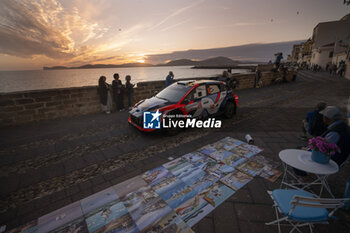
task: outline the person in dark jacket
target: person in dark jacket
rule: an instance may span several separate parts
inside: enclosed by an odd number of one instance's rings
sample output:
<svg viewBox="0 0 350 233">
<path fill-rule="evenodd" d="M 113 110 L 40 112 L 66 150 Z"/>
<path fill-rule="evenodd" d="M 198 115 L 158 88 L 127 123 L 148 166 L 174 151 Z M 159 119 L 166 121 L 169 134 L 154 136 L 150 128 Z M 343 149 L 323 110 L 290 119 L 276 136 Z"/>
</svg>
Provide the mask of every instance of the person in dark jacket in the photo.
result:
<svg viewBox="0 0 350 233">
<path fill-rule="evenodd" d="M 311 111 L 306 114 L 306 118 L 303 120 L 302 127 L 303 134 L 299 137 L 304 140 L 308 139 L 307 135 L 307 133 L 309 137 L 314 137 L 319 136 L 325 132 L 327 128 L 327 127 L 323 121 L 323 116 L 319 112 L 326 108 L 327 104 L 323 102 L 320 102 L 315 106 L 314 111 Z"/>
<path fill-rule="evenodd" d="M 123 87 L 121 80 L 119 80 L 119 75 L 120 74 L 116 73 L 113 75 L 114 79 L 112 83 L 112 87 L 114 100 L 116 104 L 116 109 L 120 111 L 124 110 Z"/>
<path fill-rule="evenodd" d="M 99 79 L 98 84 L 98 92 L 100 97 L 100 101 L 102 110 L 103 111 L 108 114 L 110 114 L 112 107 L 112 102 L 110 92 L 110 86 L 107 82 L 106 84 L 106 78 L 105 76 L 101 76 Z"/>
<path fill-rule="evenodd" d="M 335 161 L 339 166 L 343 164 L 349 156 L 350 152 L 350 127 L 346 123 L 342 121 L 342 116 L 340 111 L 337 107 L 333 106 L 329 106 L 320 112 L 323 116 L 324 123 L 327 125 L 327 129 L 321 136 L 336 144 L 341 149 L 340 153 L 337 152 L 336 154 L 331 156 L 331 159 Z"/>
<path fill-rule="evenodd" d="M 318 135 L 313 136 L 320 136 L 326 138 L 331 142 L 336 144 L 340 148 L 341 152 L 331 156 L 331 159 L 335 161 L 339 166 L 347 159 L 350 153 L 350 128 L 340 119 L 342 118 L 340 110 L 334 106 L 328 106 L 319 112 L 326 127 L 324 132 Z M 301 176 L 305 176 L 308 174 L 305 172 L 294 168 L 295 174 Z M 304 149 L 311 150 L 308 148 L 301 148 Z M 312 120 L 315 121 L 315 119 Z"/>
<path fill-rule="evenodd" d="M 126 93 L 128 97 L 128 101 L 129 109 L 131 109 L 132 105 L 133 89 L 133 88 L 135 84 L 133 84 L 129 81 L 131 81 L 131 77 L 130 75 L 126 75 L 125 79 L 126 81 L 125 87 Z"/>
<path fill-rule="evenodd" d="M 172 71 L 169 71 L 169 73 L 166 78 L 165 87 L 167 87 L 171 85 L 172 83 L 173 85 L 174 79 L 174 75 Z"/>
<path fill-rule="evenodd" d="M 279 52 L 281 53 L 276 53 L 275 56 L 276 57 L 275 61 L 274 65 L 275 64 L 276 69 L 277 71 L 279 67 L 282 59 L 283 59 L 283 53 Z"/>
<path fill-rule="evenodd" d="M 259 88 L 262 86 L 261 83 L 262 85 L 261 80 L 261 72 L 259 68 L 257 66 L 255 73 L 254 88 Z"/>
</svg>

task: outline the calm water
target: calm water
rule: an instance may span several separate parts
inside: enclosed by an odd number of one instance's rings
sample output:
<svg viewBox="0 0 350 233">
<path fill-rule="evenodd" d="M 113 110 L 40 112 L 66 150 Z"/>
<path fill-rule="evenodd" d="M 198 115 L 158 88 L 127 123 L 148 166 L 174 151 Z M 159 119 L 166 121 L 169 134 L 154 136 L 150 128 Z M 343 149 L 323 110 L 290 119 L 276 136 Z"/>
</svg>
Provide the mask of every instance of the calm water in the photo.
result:
<svg viewBox="0 0 350 233">
<path fill-rule="evenodd" d="M 170 70 L 174 72 L 175 78 L 212 77 L 223 73 L 224 69 L 190 69 L 191 66 L 177 66 L 175 67 L 143 67 L 121 68 L 93 69 L 61 70 L 45 70 L 23 71 L 0 71 L 0 93 L 30 90 L 50 89 L 55 88 L 76 87 L 96 85 L 100 76 L 103 75 L 107 77 L 107 82 L 112 83 L 114 73 L 119 73 L 122 81 L 125 82 L 125 77 L 127 74 L 131 75 L 132 83 L 136 83 L 141 81 L 160 80 L 164 80 Z M 243 69 L 239 70 L 234 69 L 233 73 L 246 73 L 247 71 Z"/>
</svg>

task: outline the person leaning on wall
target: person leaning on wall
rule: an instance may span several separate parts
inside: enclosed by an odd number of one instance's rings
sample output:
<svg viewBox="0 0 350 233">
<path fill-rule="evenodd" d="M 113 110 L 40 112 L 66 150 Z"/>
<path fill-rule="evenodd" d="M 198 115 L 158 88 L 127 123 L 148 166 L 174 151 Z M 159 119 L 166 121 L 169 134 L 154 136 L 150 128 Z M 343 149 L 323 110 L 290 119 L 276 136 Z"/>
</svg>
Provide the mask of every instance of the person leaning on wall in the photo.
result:
<svg viewBox="0 0 350 233">
<path fill-rule="evenodd" d="M 131 109 L 132 105 L 133 89 L 133 87 L 136 85 L 131 83 L 131 77 L 130 75 L 126 75 L 125 80 L 126 80 L 125 87 L 126 93 L 128 97 L 128 104 L 129 110 Z"/>
<path fill-rule="evenodd" d="M 121 80 L 119 79 L 119 75 L 120 74 L 116 73 L 113 75 L 114 79 L 112 83 L 112 87 L 114 100 L 116 104 L 116 107 L 117 111 L 121 111 L 125 109 L 124 108 L 123 87 Z"/>
<path fill-rule="evenodd" d="M 259 68 L 257 67 L 255 72 L 254 87 L 255 88 L 260 88 L 262 86 L 261 83 L 261 72 Z"/>
<path fill-rule="evenodd" d="M 106 114 L 110 114 L 111 113 L 112 105 L 112 100 L 110 90 L 110 85 L 106 82 L 106 78 L 105 76 L 101 76 L 99 79 L 98 84 L 98 92 L 99 94 L 102 111 L 106 113 Z"/>
</svg>

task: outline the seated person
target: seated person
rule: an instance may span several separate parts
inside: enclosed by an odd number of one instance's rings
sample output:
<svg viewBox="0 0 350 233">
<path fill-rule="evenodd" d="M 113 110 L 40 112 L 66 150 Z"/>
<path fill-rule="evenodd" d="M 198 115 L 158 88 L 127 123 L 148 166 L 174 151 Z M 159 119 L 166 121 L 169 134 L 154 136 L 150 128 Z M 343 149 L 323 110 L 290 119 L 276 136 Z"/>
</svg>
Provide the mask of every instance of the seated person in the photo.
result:
<svg viewBox="0 0 350 233">
<path fill-rule="evenodd" d="M 306 140 L 307 138 L 319 136 L 324 132 L 326 131 L 327 127 L 323 121 L 323 117 L 319 112 L 326 108 L 326 103 L 322 102 L 320 102 L 315 106 L 314 111 L 311 111 L 307 113 L 306 117 L 303 121 L 302 129 L 303 133 L 300 137 L 302 139 Z"/>
<path fill-rule="evenodd" d="M 327 138 L 332 142 L 338 145 L 341 151 L 340 153 L 336 153 L 335 155 L 331 156 L 331 159 L 335 161 L 340 166 L 348 157 L 350 153 L 350 127 L 342 120 L 342 116 L 340 111 L 337 107 L 333 106 L 329 106 L 319 113 L 323 115 L 323 121 L 327 126 L 327 130 L 320 136 Z"/>
<path fill-rule="evenodd" d="M 342 116 L 340 111 L 337 107 L 333 106 L 328 106 L 323 110 L 319 112 L 323 117 L 323 121 L 327 127 L 326 131 L 320 136 L 326 138 L 331 142 L 336 144 L 340 148 L 341 152 L 331 156 L 331 159 L 336 162 L 340 167 L 343 163 L 348 157 L 350 153 L 350 128 L 347 124 L 342 121 Z M 306 172 L 296 169 L 294 169 L 295 174 L 302 176 L 306 176 L 307 174 Z M 307 147 L 304 147 L 305 150 L 311 150 Z"/>
</svg>

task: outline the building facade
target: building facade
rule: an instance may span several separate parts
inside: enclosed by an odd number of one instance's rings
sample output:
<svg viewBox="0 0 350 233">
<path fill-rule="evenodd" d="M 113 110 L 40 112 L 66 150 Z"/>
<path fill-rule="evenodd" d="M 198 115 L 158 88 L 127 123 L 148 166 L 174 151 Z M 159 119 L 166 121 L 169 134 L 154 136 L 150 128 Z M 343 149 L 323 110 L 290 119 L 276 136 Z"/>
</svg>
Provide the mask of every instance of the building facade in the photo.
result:
<svg viewBox="0 0 350 233">
<path fill-rule="evenodd" d="M 350 79 L 350 42 L 349 42 L 346 54 L 346 61 L 345 65 L 346 63 L 345 77 L 348 79 Z"/>
<path fill-rule="evenodd" d="M 312 53 L 311 62 L 311 66 L 316 65 L 320 66 L 322 69 L 326 69 L 327 65 L 327 64 L 331 64 L 333 58 L 334 50 L 334 43 L 331 43 L 317 48 L 313 48 Z"/>
<path fill-rule="evenodd" d="M 348 50 L 349 40 L 344 40 L 346 41 L 340 41 L 336 42 L 334 48 L 334 52 L 332 60 L 332 64 L 336 64 L 338 66 L 341 61 L 346 61 L 347 59 L 347 54 Z"/>
<path fill-rule="evenodd" d="M 320 23 L 314 28 L 312 38 L 313 43 L 312 48 L 311 65 L 319 65 L 322 69 L 326 69 L 327 64 L 337 64 L 346 58 L 346 45 L 349 40 L 350 36 L 350 13 L 337 21 L 324 22 Z"/>
</svg>

